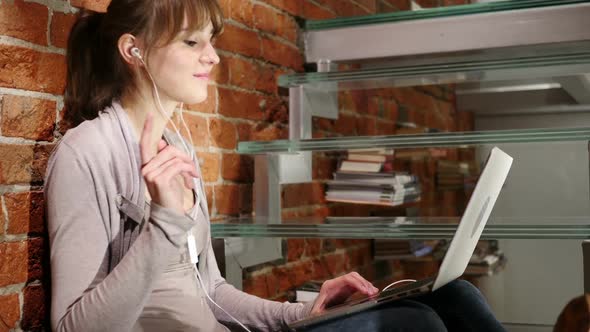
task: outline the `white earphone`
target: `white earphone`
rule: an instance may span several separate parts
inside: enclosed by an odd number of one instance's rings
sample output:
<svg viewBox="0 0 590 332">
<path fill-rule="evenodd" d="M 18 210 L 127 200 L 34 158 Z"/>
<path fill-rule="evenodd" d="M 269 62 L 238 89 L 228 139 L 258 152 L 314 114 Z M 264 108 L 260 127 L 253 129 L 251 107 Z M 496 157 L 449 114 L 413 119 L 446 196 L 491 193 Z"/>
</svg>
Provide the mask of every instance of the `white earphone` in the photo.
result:
<svg viewBox="0 0 590 332">
<path fill-rule="evenodd" d="M 140 59 L 142 59 L 141 53 L 139 49 L 140 48 L 134 47 L 131 50 L 131 54 L 136 57 Z"/>
</svg>

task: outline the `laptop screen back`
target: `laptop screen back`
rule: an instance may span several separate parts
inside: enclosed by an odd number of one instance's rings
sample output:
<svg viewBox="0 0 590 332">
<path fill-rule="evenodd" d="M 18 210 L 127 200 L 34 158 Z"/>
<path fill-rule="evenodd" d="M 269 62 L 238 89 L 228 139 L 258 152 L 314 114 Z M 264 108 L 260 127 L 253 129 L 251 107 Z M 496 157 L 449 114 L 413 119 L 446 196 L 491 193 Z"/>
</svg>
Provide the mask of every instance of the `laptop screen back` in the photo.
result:
<svg viewBox="0 0 590 332">
<path fill-rule="evenodd" d="M 506 179 L 509 171 L 512 164 L 513 158 L 495 146 L 491 151 L 486 164 L 481 174 L 463 215 L 447 252 L 444 258 L 432 289 L 433 291 L 458 278 L 463 274 L 467 266 L 489 217 L 497 198 Z"/>
</svg>

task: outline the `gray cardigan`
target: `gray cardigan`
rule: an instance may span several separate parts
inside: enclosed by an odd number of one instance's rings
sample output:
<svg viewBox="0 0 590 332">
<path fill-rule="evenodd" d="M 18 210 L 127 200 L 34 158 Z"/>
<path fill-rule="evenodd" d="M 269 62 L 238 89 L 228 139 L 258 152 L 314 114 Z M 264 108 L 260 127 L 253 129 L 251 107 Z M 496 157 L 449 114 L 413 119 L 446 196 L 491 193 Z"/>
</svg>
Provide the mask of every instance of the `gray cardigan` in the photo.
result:
<svg viewBox="0 0 590 332">
<path fill-rule="evenodd" d="M 52 285 L 51 326 L 54 331 L 129 331 L 142 312 L 155 283 L 165 268 L 171 255 L 178 254 L 179 248 L 186 246 L 186 234 L 196 223 L 191 218 L 155 204 L 150 207 L 145 203 L 145 184 L 141 175 L 139 146 L 126 113 L 119 104 L 115 103 L 96 118 L 68 131 L 54 151 L 49 161 L 45 181 L 45 191 L 49 236 Z M 280 330 L 286 323 L 306 317 L 311 309 L 311 302 L 307 305 L 273 302 L 243 293 L 227 283 L 220 275 L 211 246 L 210 231 L 207 227 L 209 241 L 200 256 L 199 269 L 209 293 L 218 304 L 243 323 L 255 330 Z M 210 304 L 217 320 L 231 323 L 231 319 Z M 209 221 L 206 199 L 202 197 L 200 207 Z"/>
</svg>

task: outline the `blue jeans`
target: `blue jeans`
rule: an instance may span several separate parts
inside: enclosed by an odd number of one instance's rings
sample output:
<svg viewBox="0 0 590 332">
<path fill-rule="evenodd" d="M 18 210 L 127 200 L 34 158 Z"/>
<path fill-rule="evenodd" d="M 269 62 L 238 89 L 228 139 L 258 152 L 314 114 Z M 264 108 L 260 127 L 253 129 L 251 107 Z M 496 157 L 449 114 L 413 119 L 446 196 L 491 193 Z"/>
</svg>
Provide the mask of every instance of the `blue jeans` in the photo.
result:
<svg viewBox="0 0 590 332">
<path fill-rule="evenodd" d="M 506 331 L 494 316 L 488 304 L 478 289 L 468 282 L 461 280 L 456 280 L 444 286 L 432 293 L 410 299 L 395 301 L 385 305 L 338 320 L 311 327 L 304 331 L 315 332 L 333 331 L 335 332 L 362 331 L 372 332 L 381 331 L 472 331 L 485 332 Z"/>
</svg>

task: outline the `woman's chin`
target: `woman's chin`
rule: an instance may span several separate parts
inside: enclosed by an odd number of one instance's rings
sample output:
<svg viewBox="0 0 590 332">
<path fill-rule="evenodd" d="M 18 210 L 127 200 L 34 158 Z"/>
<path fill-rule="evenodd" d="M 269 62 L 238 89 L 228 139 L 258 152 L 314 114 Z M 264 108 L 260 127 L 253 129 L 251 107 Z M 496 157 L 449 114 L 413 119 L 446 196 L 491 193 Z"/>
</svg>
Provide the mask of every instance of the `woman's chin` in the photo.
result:
<svg viewBox="0 0 590 332">
<path fill-rule="evenodd" d="M 182 98 L 182 102 L 189 105 L 202 103 L 202 102 L 206 101 L 207 97 L 207 94 L 202 94 L 200 95 L 189 96 L 186 98 Z"/>
</svg>

